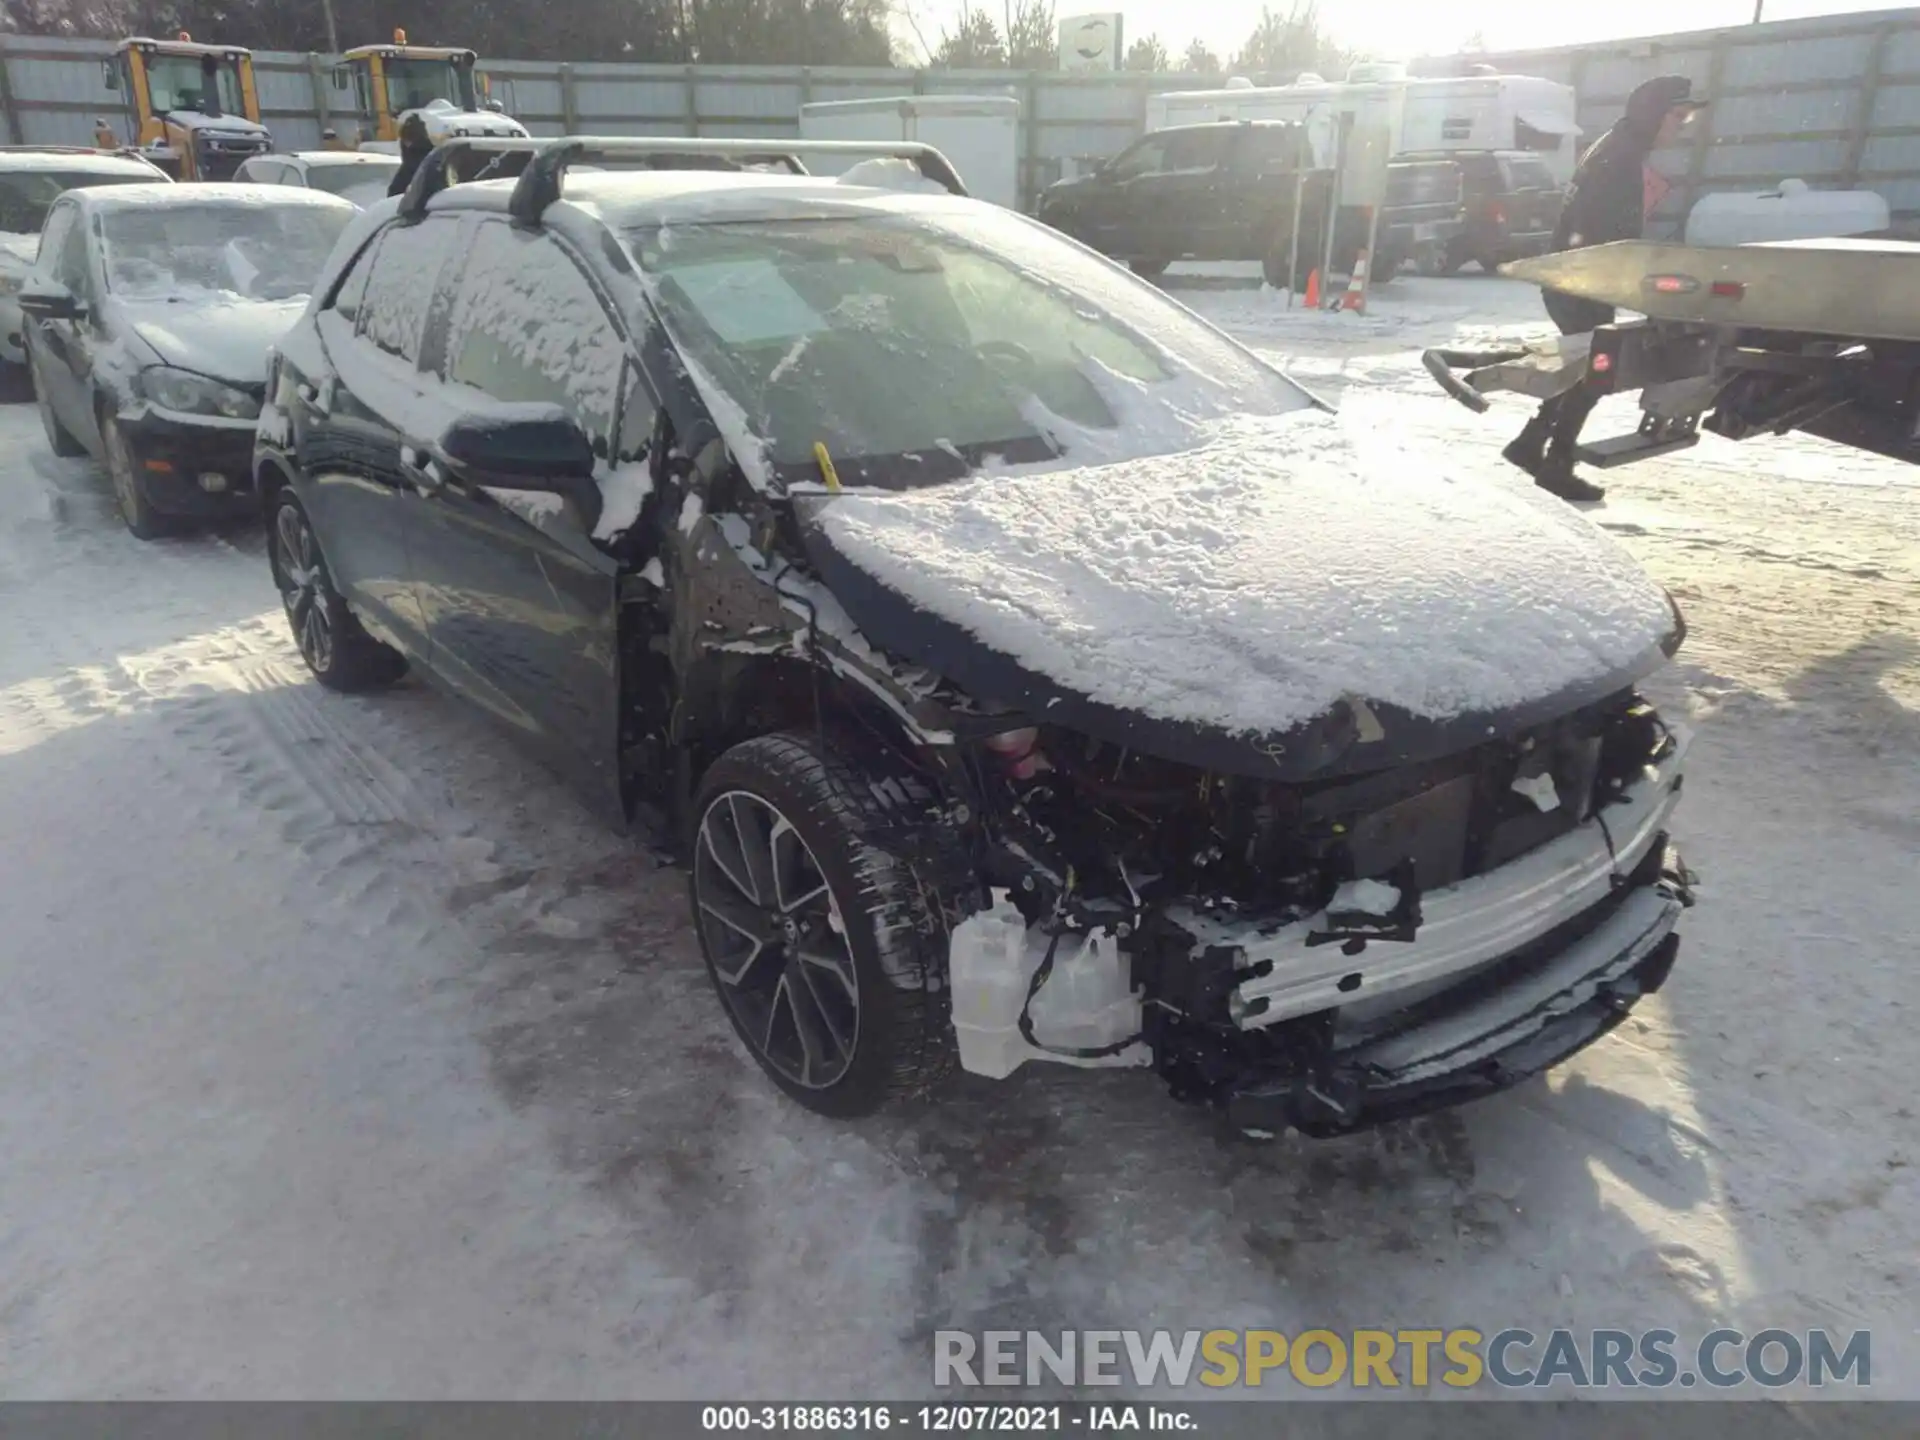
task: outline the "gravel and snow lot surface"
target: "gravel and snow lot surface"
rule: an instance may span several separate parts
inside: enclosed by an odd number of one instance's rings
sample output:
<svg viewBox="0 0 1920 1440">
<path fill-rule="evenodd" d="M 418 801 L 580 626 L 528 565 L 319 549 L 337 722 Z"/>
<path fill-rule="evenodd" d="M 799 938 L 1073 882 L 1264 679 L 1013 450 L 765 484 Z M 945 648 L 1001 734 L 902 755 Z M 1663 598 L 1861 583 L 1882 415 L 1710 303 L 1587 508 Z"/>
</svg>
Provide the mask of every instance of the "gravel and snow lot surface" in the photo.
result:
<svg viewBox="0 0 1920 1440">
<path fill-rule="evenodd" d="M 49 456 L 30 405 L 0 407 L 0 1396 L 839 1396 L 925 1393 L 934 1329 L 1421 1325 L 1807 1328 L 1874 1329 L 1874 1392 L 1920 1397 L 1920 1038 L 1920 490 L 1914 470 L 1799 438 L 1700 449 L 1620 472 L 1593 515 L 1679 596 L 1694 629 L 1659 697 L 1700 724 L 1680 835 L 1704 881 L 1671 983 L 1617 1034 L 1546 1080 L 1456 1113 L 1344 1142 L 1224 1146 L 1148 1074 L 1026 1070 L 1005 1084 L 965 1080 L 946 1104 L 838 1126 L 785 1103 L 735 1044 L 700 967 L 678 878 L 608 834 L 493 732 L 415 682 L 370 700 L 330 695 L 305 678 L 270 589 L 261 536 L 248 530 L 141 545 L 122 530 L 94 467 Z M 1533 291 L 1498 280 L 1399 281 L 1366 317 L 1287 313 L 1271 294 L 1194 289 L 1191 303 L 1403 445 L 1495 471 L 1519 404 L 1477 419 L 1431 390 L 1416 350 L 1543 330 Z"/>
</svg>

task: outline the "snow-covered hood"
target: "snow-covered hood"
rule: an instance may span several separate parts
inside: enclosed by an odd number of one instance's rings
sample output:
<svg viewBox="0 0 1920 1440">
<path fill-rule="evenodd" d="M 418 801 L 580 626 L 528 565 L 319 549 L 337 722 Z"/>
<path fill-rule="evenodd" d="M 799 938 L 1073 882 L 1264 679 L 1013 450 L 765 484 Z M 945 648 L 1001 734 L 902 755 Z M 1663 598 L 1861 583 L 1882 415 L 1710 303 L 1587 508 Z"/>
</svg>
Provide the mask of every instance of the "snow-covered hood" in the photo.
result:
<svg viewBox="0 0 1920 1440">
<path fill-rule="evenodd" d="M 164 113 L 169 122 L 189 130 L 266 140 L 270 134 L 265 126 L 249 120 L 242 116 L 226 114 L 212 116 L 198 110 L 178 109 Z"/>
<path fill-rule="evenodd" d="M 1205 749 L 1218 768 L 1293 777 L 1373 768 L 1453 751 L 1596 701 L 1657 667 L 1678 637 L 1673 605 L 1624 549 L 1578 513 L 1528 486 L 1447 474 L 1432 455 L 1414 455 L 1321 411 L 1212 425 L 1202 445 L 1176 455 L 1043 473 L 984 477 L 919 491 L 845 494 L 801 503 L 814 559 L 858 626 L 877 644 L 948 675 L 978 696 L 1179 759 Z"/>
<path fill-rule="evenodd" d="M 444 104 L 433 104 L 416 111 L 423 119 L 430 139 L 436 144 L 448 138 L 481 136 L 488 137 L 525 138 L 529 133 L 519 122 L 503 114 L 489 111 L 461 111 Z M 404 120 L 404 114 L 396 118 L 396 124 Z"/>
<path fill-rule="evenodd" d="M 264 383 L 269 351 L 299 319 L 307 304 L 307 296 L 281 301 L 255 301 L 233 297 L 211 303 L 192 305 L 157 302 L 123 302 L 123 311 L 134 332 L 158 354 L 162 362 L 244 387 Z"/>
</svg>

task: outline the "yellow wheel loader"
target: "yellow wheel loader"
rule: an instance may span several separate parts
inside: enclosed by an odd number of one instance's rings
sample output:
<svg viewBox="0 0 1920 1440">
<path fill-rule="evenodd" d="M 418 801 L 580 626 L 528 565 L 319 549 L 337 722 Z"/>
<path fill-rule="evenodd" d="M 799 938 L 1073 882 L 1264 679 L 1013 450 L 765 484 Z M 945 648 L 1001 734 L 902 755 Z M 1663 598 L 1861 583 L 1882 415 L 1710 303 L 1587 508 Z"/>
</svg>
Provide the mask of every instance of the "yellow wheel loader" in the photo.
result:
<svg viewBox="0 0 1920 1440">
<path fill-rule="evenodd" d="M 477 57 L 471 49 L 409 45 L 405 30 L 396 29 L 392 44 L 359 47 L 346 52 L 332 76 L 335 89 L 352 92 L 351 108 L 361 119 L 357 148 L 397 152 L 401 123 L 409 113 L 419 113 L 434 144 L 456 137 L 526 138 L 528 131 L 491 99 L 488 77 L 476 70 Z"/>
<path fill-rule="evenodd" d="M 103 64 L 106 87 L 124 94 L 132 141 L 140 154 L 180 181 L 228 180 L 247 158 L 272 150 L 271 136 L 262 124 L 250 50 L 196 43 L 182 30 L 173 41 L 134 36 L 121 42 Z M 96 126 L 96 140 L 110 148 L 117 141 L 105 123 Z"/>
</svg>

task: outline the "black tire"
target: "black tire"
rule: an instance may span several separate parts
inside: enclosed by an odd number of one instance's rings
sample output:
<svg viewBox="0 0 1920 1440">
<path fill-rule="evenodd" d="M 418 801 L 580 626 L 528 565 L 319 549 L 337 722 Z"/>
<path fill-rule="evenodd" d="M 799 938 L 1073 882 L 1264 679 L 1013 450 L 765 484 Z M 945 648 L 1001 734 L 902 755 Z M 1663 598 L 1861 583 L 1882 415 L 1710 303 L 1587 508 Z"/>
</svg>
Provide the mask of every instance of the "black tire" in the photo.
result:
<svg viewBox="0 0 1920 1440">
<path fill-rule="evenodd" d="M 165 519 L 151 506 L 141 485 L 133 451 L 109 406 L 103 404 L 99 413 L 99 423 L 105 464 L 112 486 L 117 507 L 129 532 L 141 540 L 153 540 L 166 534 L 170 528 Z"/>
<path fill-rule="evenodd" d="M 75 458 L 85 454 L 84 447 L 61 423 L 55 415 L 43 389 L 33 375 L 31 360 L 27 366 L 29 382 L 32 386 L 37 409 L 50 449 L 56 457 Z"/>
<path fill-rule="evenodd" d="M 1135 259 L 1128 262 L 1129 268 L 1135 275 L 1147 280 L 1156 280 L 1163 276 L 1169 268 L 1171 261 Z"/>
<path fill-rule="evenodd" d="M 1399 272 L 1404 262 L 1403 258 L 1397 255 L 1384 255 L 1376 261 L 1370 263 L 1368 282 L 1370 286 L 1374 284 L 1385 284 L 1391 282 Z"/>
<path fill-rule="evenodd" d="M 943 975 L 946 934 L 909 860 L 915 827 L 888 796 L 898 792 L 806 736 L 781 732 L 745 742 L 722 754 L 703 778 L 691 815 L 689 893 L 700 943 L 716 993 L 737 1033 L 770 1079 L 805 1108 L 837 1119 L 867 1115 L 895 1100 L 926 1093 L 950 1075 L 956 1057 Z"/>
<path fill-rule="evenodd" d="M 401 654 L 367 634 L 334 587 L 311 523 L 290 488 L 281 488 L 274 496 L 268 527 L 268 539 L 273 577 L 282 597 L 296 645 L 311 672 L 322 685 L 347 694 L 389 687 L 406 673 L 407 661 Z"/>
</svg>

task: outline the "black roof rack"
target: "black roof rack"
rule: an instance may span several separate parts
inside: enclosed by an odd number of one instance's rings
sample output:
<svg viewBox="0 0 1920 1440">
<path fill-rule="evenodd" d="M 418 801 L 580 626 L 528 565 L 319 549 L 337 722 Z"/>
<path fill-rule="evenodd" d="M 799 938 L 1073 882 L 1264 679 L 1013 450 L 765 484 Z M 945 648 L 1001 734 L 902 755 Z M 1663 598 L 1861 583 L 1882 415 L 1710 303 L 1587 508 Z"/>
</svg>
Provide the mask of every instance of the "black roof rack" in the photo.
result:
<svg viewBox="0 0 1920 1440">
<path fill-rule="evenodd" d="M 517 176 L 542 145 L 550 142 L 522 137 L 475 137 L 450 139 L 437 145 L 420 163 L 401 201 L 398 214 L 410 220 L 422 216 L 430 199 L 451 184 L 479 178 L 491 165 L 499 165 L 498 176 Z M 487 164 L 476 163 L 487 156 Z"/>
<path fill-rule="evenodd" d="M 904 159 L 912 161 L 925 177 L 961 197 L 969 193 L 951 162 L 934 146 L 916 142 L 715 140 L 700 137 L 571 136 L 548 142 L 522 172 L 510 202 L 510 214 L 524 221 L 537 221 L 549 205 L 559 199 L 564 176 L 571 165 L 596 159 L 665 161 L 668 169 L 675 157 L 714 158 L 741 166 L 757 163 L 783 163 L 800 175 L 806 172 L 799 158 L 809 155 Z"/>
<path fill-rule="evenodd" d="M 516 178 L 524 172 L 533 156 L 559 142 L 526 137 L 453 138 L 441 143 L 422 160 L 399 208 L 402 217 L 415 220 L 424 214 L 427 203 L 447 185 L 481 179 Z M 795 174 L 806 175 L 806 167 L 793 155 L 757 150 L 736 161 L 716 151 L 716 142 L 706 142 L 697 149 L 664 154 L 651 148 L 640 158 L 650 160 L 654 168 L 708 168 L 736 170 L 753 163 L 780 164 Z"/>
<path fill-rule="evenodd" d="M 910 159 L 928 179 L 961 196 L 969 194 L 954 167 L 936 147 L 915 142 L 815 141 L 767 141 L 687 137 L 571 136 L 557 139 L 476 137 L 445 140 L 423 159 L 403 197 L 398 213 L 409 220 L 423 216 L 430 199 L 451 184 L 486 178 L 519 178 L 508 208 L 515 218 L 535 222 L 558 197 L 567 169 L 596 160 L 625 160 L 661 169 L 704 168 L 735 170 L 756 164 L 779 165 L 798 176 L 809 173 L 800 156 L 808 154 Z"/>
</svg>

